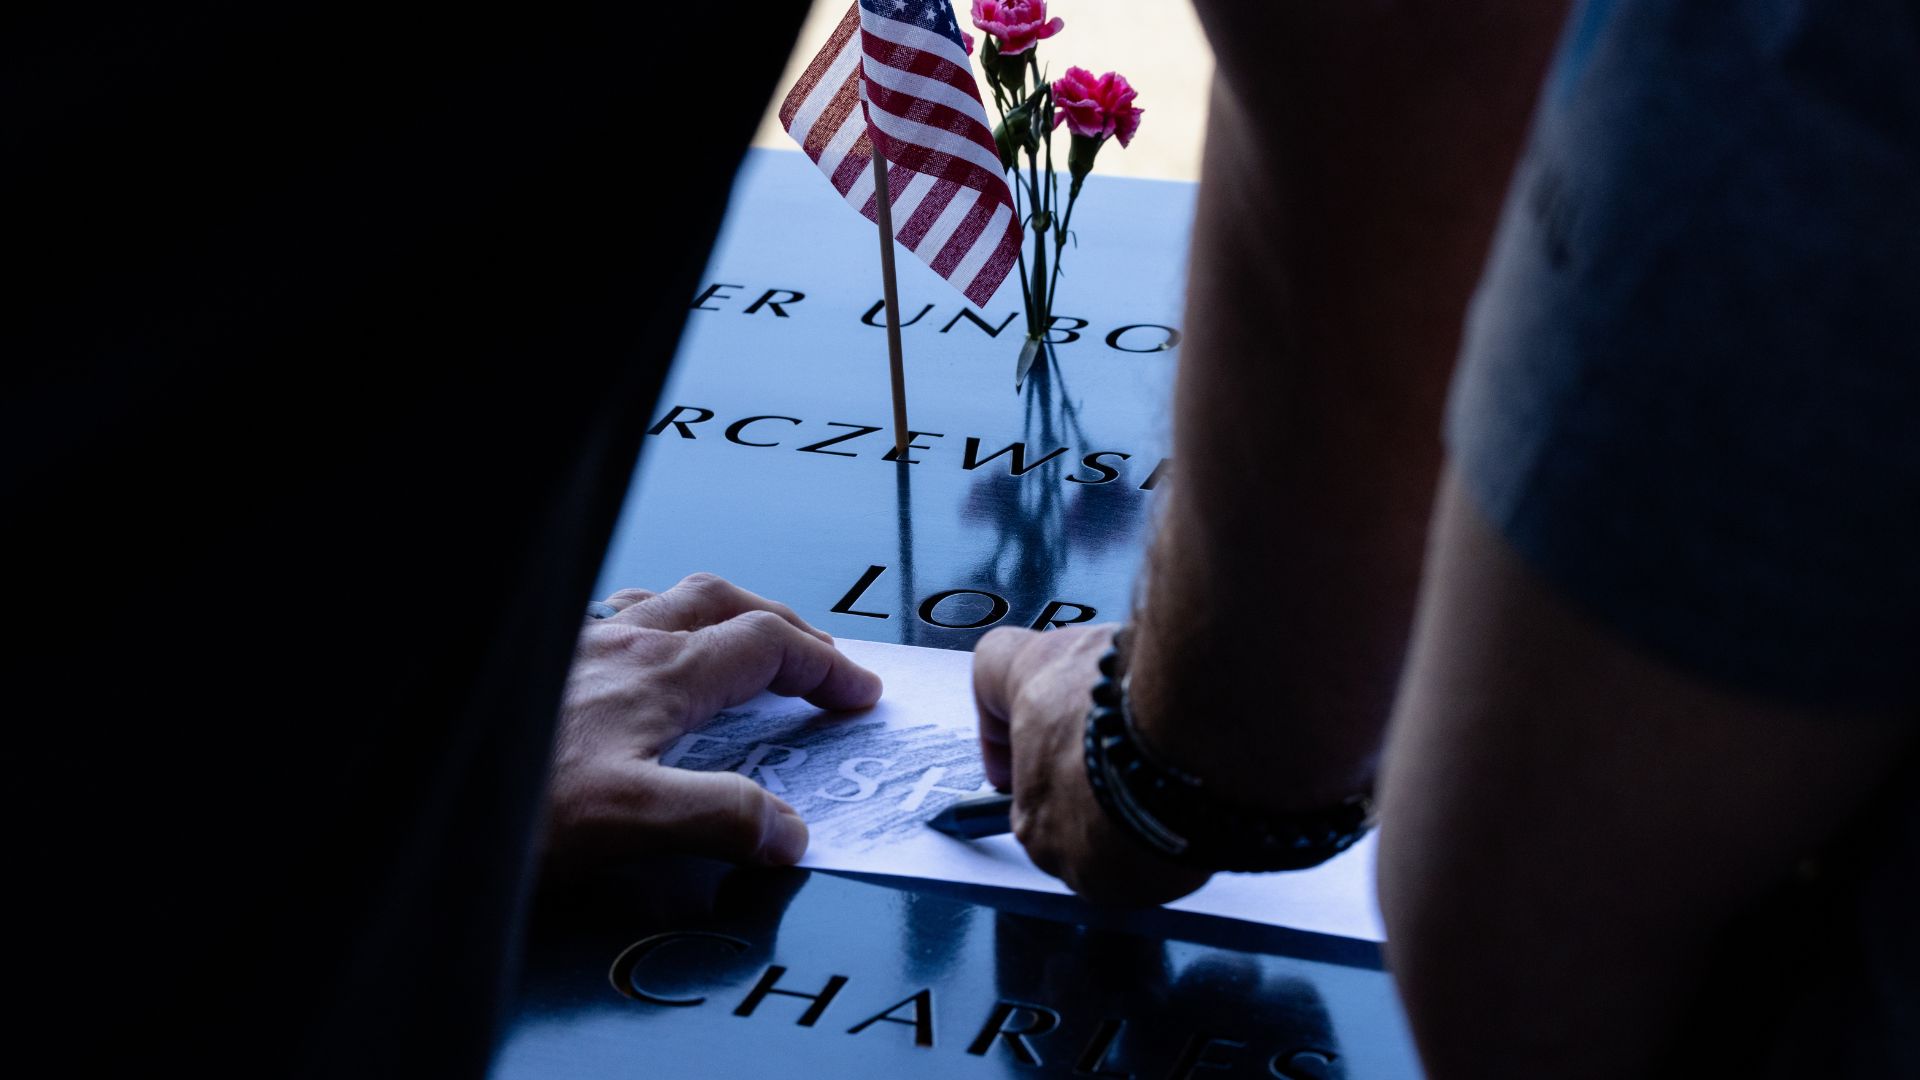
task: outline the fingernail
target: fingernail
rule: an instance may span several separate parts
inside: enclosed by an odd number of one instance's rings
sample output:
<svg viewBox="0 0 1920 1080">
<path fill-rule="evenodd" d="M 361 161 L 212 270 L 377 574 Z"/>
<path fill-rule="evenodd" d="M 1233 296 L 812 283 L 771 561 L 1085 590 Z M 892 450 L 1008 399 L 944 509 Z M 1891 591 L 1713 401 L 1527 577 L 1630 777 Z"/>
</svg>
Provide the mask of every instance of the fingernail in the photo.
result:
<svg viewBox="0 0 1920 1080">
<path fill-rule="evenodd" d="M 763 846 L 763 855 L 769 862 L 780 865 L 790 865 L 797 862 L 804 854 L 808 846 L 809 836 L 807 827 L 797 814 L 782 806 L 781 812 L 775 814 L 769 826 L 769 833 Z"/>
</svg>

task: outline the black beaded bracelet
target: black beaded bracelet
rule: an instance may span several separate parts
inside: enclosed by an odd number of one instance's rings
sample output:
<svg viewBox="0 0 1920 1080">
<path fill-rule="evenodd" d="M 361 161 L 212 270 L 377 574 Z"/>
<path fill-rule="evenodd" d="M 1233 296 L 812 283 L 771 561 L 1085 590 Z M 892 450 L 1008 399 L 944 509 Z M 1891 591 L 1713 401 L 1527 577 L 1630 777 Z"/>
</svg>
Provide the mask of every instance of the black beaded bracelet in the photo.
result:
<svg viewBox="0 0 1920 1080">
<path fill-rule="evenodd" d="M 1373 803 L 1369 793 L 1355 795 L 1333 807 L 1280 815 L 1257 812 L 1216 798 L 1204 790 L 1203 780 L 1159 760 L 1139 737 L 1127 706 L 1127 678 L 1121 674 L 1120 633 L 1102 658 L 1085 733 L 1085 757 L 1090 785 L 1105 813 L 1145 846 L 1174 862 L 1207 869 L 1246 872 L 1292 870 L 1314 866 L 1344 851 L 1364 835 L 1373 823 Z"/>
</svg>

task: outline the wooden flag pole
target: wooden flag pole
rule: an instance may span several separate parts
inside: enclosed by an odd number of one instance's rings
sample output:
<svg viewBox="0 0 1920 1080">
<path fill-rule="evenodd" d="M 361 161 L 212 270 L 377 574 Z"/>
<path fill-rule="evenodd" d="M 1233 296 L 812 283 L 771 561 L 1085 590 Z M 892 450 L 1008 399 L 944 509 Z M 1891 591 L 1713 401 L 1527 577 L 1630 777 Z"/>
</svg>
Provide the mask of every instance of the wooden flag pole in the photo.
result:
<svg viewBox="0 0 1920 1080">
<path fill-rule="evenodd" d="M 876 142 L 872 157 L 881 259 L 894 421 L 895 449 L 902 458 L 908 442 L 900 311 L 895 270 L 889 184 L 885 161 Z"/>
</svg>

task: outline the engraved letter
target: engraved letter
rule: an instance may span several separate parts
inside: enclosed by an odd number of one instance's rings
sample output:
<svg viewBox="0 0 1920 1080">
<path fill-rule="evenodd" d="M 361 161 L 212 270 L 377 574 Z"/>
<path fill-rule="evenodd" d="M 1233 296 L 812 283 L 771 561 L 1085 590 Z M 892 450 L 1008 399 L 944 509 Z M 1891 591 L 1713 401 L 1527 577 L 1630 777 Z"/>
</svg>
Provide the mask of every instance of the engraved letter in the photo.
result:
<svg viewBox="0 0 1920 1080">
<path fill-rule="evenodd" d="M 1313 1048 L 1303 1048 L 1278 1054 L 1269 1062 L 1268 1069 L 1271 1075 L 1282 1080 L 1327 1080 L 1332 1074 L 1329 1068 L 1338 1056 L 1334 1051 Z M 1305 1068 L 1311 1071 L 1296 1071 Z"/>
<path fill-rule="evenodd" d="M 885 328 L 883 323 L 875 321 L 875 317 L 881 314 L 885 306 L 884 298 L 877 301 L 862 317 L 861 321 L 867 325 L 879 328 Z M 902 326 L 911 326 L 926 314 L 932 310 L 933 305 L 929 303 L 924 306 L 921 311 L 912 318 L 903 323 Z"/>
<path fill-rule="evenodd" d="M 756 442 L 743 439 L 741 435 L 747 426 L 765 420 L 783 420 L 795 425 L 803 423 L 800 419 L 777 415 L 758 415 L 744 418 L 735 422 L 725 430 L 724 436 L 727 440 L 743 446 L 762 447 L 773 447 L 781 445 L 777 442 Z"/>
<path fill-rule="evenodd" d="M 1067 601 L 1051 600 L 1030 627 L 1035 630 L 1044 630 L 1076 623 L 1090 621 L 1097 613 L 1095 608 Z M 1076 609 L 1077 614 L 1067 618 L 1058 618 L 1059 613 L 1066 608 Z"/>
<path fill-rule="evenodd" d="M 658 948 L 675 940 L 706 939 L 720 941 L 731 946 L 729 951 L 738 954 L 750 947 L 748 942 L 725 934 L 703 931 L 675 931 L 650 936 L 627 947 L 615 960 L 609 973 L 610 980 L 617 991 L 628 998 L 652 1004 L 683 1007 L 697 1006 L 707 1000 L 703 997 L 675 999 L 663 997 L 644 990 L 634 980 L 635 970 L 640 962 Z"/>
<path fill-rule="evenodd" d="M 948 333 L 964 318 L 988 333 L 990 337 L 995 337 L 1011 323 L 1018 313 L 1012 311 L 997 327 L 988 323 L 966 307 L 962 307 L 956 315 L 941 329 L 940 333 Z"/>
<path fill-rule="evenodd" d="M 669 413 L 648 431 L 649 435 L 659 435 L 669 426 L 675 427 L 682 438 L 691 439 L 697 438 L 690 430 L 690 424 L 710 421 L 715 414 L 712 410 L 698 407 L 676 405 Z M 679 420 L 679 415 L 684 411 L 701 414 L 690 420 Z"/>
<path fill-rule="evenodd" d="M 882 619 L 890 618 L 889 614 L 868 612 L 854 610 L 852 606 L 887 568 L 883 565 L 874 564 L 870 566 L 854 586 L 829 610 L 834 613 L 845 614 Z"/>
<path fill-rule="evenodd" d="M 914 1042 L 916 1046 L 931 1048 L 934 1044 L 934 1034 L 931 995 L 931 988 L 925 988 L 879 1014 L 857 1024 L 848 1030 L 848 1034 L 857 1034 L 876 1023 L 884 1021 L 910 1026 L 915 1030 Z M 892 1016 L 894 1012 L 910 1004 L 914 1006 L 913 1019 Z"/>
<path fill-rule="evenodd" d="M 1049 321 L 1047 339 L 1052 344 L 1065 344 L 1078 340 L 1080 335 L 1077 331 L 1088 326 L 1088 320 L 1069 316 L 1052 316 Z M 1067 321 L 1073 325 L 1062 329 L 1060 324 Z M 1066 336 L 1058 338 L 1053 336 L 1056 331 Z"/>
<path fill-rule="evenodd" d="M 768 995 L 779 995 L 808 1000 L 812 1003 L 797 1021 L 798 1025 L 811 1027 L 817 1022 L 834 997 L 847 982 L 847 976 L 832 975 L 821 992 L 814 994 L 777 988 L 779 978 L 788 970 L 782 965 L 772 965 L 747 996 L 734 1011 L 733 1015 L 743 1017 L 750 1016 Z"/>
<path fill-rule="evenodd" d="M 1240 1049 L 1245 1047 L 1245 1043 L 1227 1039 L 1204 1037 L 1197 1034 L 1189 1038 L 1169 1076 L 1171 1080 L 1191 1080 L 1199 1070 L 1227 1070 L 1233 1068 L 1233 1062 L 1216 1059 L 1209 1056 L 1214 1049 Z"/>
<path fill-rule="evenodd" d="M 1119 477 L 1119 470 L 1099 460 L 1106 457 L 1115 457 L 1122 460 L 1128 459 L 1130 454 L 1117 451 L 1102 451 L 1086 455 L 1083 459 L 1084 466 L 1096 470 L 1098 475 L 1096 479 L 1084 479 L 1076 475 L 1069 475 L 1066 479 L 1071 482 L 1083 484 L 1102 484 L 1111 482 Z"/>
<path fill-rule="evenodd" d="M 993 624 L 1005 617 L 1009 610 L 1008 601 L 994 593 L 969 589 L 951 589 L 930 596 L 920 605 L 918 613 L 920 618 L 931 625 L 952 629 L 976 629 Z M 969 623 L 955 624 L 943 622 L 933 616 L 941 603 L 948 599 L 963 594 L 969 594 L 989 598 L 989 608 L 984 617 Z"/>
<path fill-rule="evenodd" d="M 717 311 L 721 309 L 702 306 L 708 299 L 730 299 L 732 294 L 722 295 L 717 291 L 723 288 L 741 288 L 745 286 L 722 283 L 716 283 L 703 290 L 695 299 L 692 306 L 694 310 Z"/>
<path fill-rule="evenodd" d="M 1011 452 L 1010 474 L 1017 477 L 1066 452 L 1066 447 L 1057 448 L 1029 465 L 1025 459 L 1026 445 L 1022 442 L 1016 442 L 984 458 L 978 457 L 982 442 L 976 437 L 968 437 L 964 452 L 963 469 L 970 471 Z"/>
<path fill-rule="evenodd" d="M 1134 1080 L 1134 1074 L 1129 1071 L 1111 1071 L 1102 1067 L 1111 1053 L 1114 1045 L 1125 1028 L 1126 1020 L 1117 1018 L 1103 1019 L 1094 1036 L 1076 1063 L 1074 1075 L 1099 1078 L 1106 1080 Z"/>
<path fill-rule="evenodd" d="M 1169 350 L 1177 346 L 1181 339 L 1180 333 L 1173 328 L 1157 324 L 1135 324 L 1114 329 L 1105 339 L 1106 344 L 1115 350 L 1132 353 L 1149 353 Z M 1129 331 L 1138 329 L 1152 329 L 1165 331 L 1166 336 L 1156 343 L 1142 347 L 1129 347 L 1121 344 L 1120 339 Z"/>
<path fill-rule="evenodd" d="M 789 317 L 780 305 L 800 302 L 804 298 L 804 294 L 793 290 L 777 289 L 768 289 L 757 299 L 744 309 L 743 314 L 751 314 L 765 307 L 771 309 L 777 317 L 785 318 Z M 776 299 L 782 293 L 786 294 Z"/>
<path fill-rule="evenodd" d="M 910 431 L 906 435 L 906 444 L 902 447 L 895 447 L 883 455 L 883 459 L 889 461 L 903 461 L 908 464 L 918 464 L 919 460 L 904 456 L 905 451 L 916 449 L 930 449 L 930 446 L 916 443 L 912 440 L 921 437 L 928 437 L 939 438 L 945 436 L 941 433 Z"/>
<path fill-rule="evenodd" d="M 997 1037 L 1005 1042 L 1017 1061 L 1028 1066 L 1040 1066 L 1042 1061 L 1028 1040 L 1028 1036 L 1039 1036 L 1054 1030 L 1060 1023 L 1060 1014 L 1044 1006 L 1001 1000 L 994 1007 L 979 1034 L 966 1050 L 970 1054 L 984 1057 Z M 1013 1023 L 1016 1013 L 1024 1014 L 1017 1023 Z"/>
<path fill-rule="evenodd" d="M 828 422 L 828 426 L 847 427 L 858 429 L 849 434 L 835 437 L 798 448 L 798 452 L 806 452 L 823 454 L 829 456 L 858 457 L 857 453 L 827 450 L 822 448 L 829 446 L 868 434 L 879 431 L 880 427 L 838 422 Z"/>
<path fill-rule="evenodd" d="M 1140 486 L 1139 490 L 1152 490 L 1159 481 L 1161 477 L 1170 464 L 1170 459 L 1162 459 L 1155 467 L 1144 482 Z"/>
</svg>

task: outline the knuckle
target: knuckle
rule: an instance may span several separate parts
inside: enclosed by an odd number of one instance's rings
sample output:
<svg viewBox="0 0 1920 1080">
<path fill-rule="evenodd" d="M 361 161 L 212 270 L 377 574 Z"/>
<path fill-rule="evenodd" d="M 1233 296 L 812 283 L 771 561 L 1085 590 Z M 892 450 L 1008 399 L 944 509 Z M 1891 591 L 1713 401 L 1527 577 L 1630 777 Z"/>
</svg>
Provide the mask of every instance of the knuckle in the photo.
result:
<svg viewBox="0 0 1920 1080">
<path fill-rule="evenodd" d="M 638 588 L 623 588 L 614 592 L 608 597 L 608 601 L 628 601 L 634 603 L 639 603 L 653 598 L 655 594 L 649 590 Z"/>
<path fill-rule="evenodd" d="M 596 652 L 622 652 L 631 650 L 638 639 L 644 636 L 636 627 L 623 623 L 607 621 L 588 624 L 586 632 L 582 634 L 582 642 L 590 644 Z"/>
<path fill-rule="evenodd" d="M 1022 846 L 1031 850 L 1039 839 L 1036 815 L 1024 805 L 1022 800 L 1016 800 L 1010 818 L 1011 831 Z"/>
<path fill-rule="evenodd" d="M 609 624 L 599 636 L 610 651 L 617 651 L 646 663 L 654 663 L 662 659 L 664 649 L 668 643 L 662 634 L 626 624 Z"/>
<path fill-rule="evenodd" d="M 745 630 L 777 641 L 782 639 L 791 624 L 779 615 L 773 612 L 764 610 L 753 610 L 737 616 L 736 620 Z"/>
<path fill-rule="evenodd" d="M 1013 834 L 1022 847 L 1028 849 L 1030 853 L 1035 840 L 1034 830 L 1030 822 L 1016 822 L 1012 828 Z"/>
<path fill-rule="evenodd" d="M 1008 724 L 1010 742 L 1024 752 L 1050 758 L 1077 735 L 1083 714 L 1043 694 L 1024 689 L 1017 693 Z"/>
<path fill-rule="evenodd" d="M 1029 731 L 1037 719 L 1047 711 L 1048 698 L 1047 689 L 1039 682 L 1030 680 L 1020 685 L 1015 691 L 1012 704 L 1013 724 L 1016 730 Z"/>
<path fill-rule="evenodd" d="M 647 707 L 664 716 L 678 719 L 683 722 L 697 717 L 700 711 L 696 703 L 696 692 L 691 688 L 692 680 L 683 669 L 670 669 L 663 677 L 650 680 L 644 690 L 644 701 Z"/>
<path fill-rule="evenodd" d="M 700 571 L 688 575 L 676 587 L 691 593 L 698 597 L 710 597 L 722 595 L 732 588 L 729 582 L 712 572 Z"/>
</svg>

